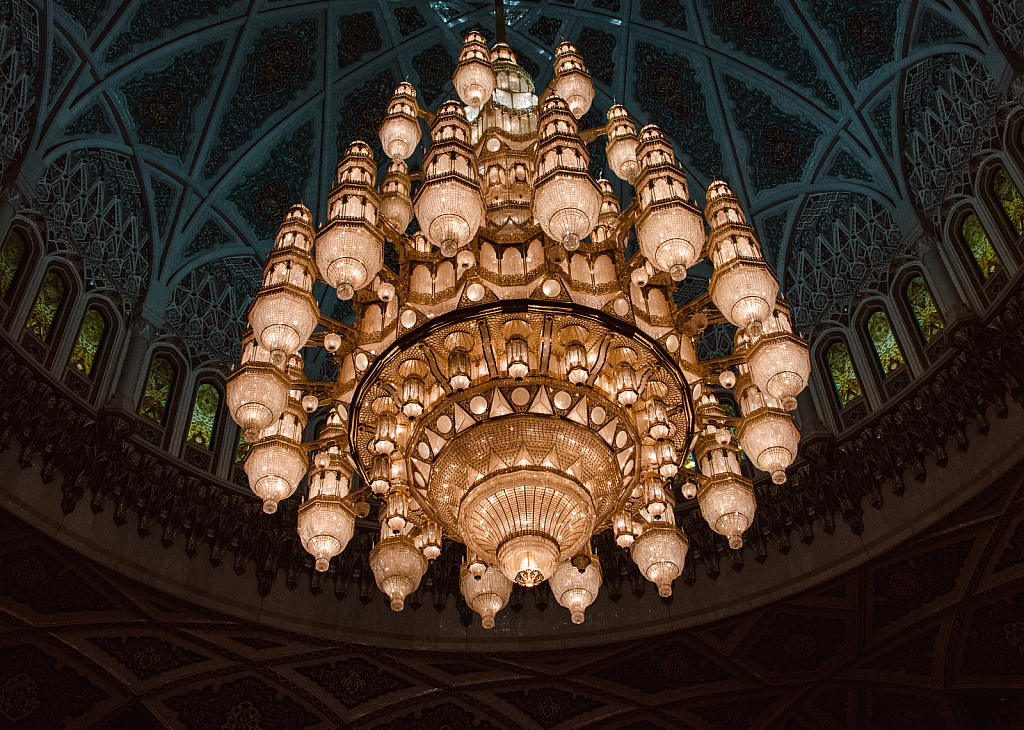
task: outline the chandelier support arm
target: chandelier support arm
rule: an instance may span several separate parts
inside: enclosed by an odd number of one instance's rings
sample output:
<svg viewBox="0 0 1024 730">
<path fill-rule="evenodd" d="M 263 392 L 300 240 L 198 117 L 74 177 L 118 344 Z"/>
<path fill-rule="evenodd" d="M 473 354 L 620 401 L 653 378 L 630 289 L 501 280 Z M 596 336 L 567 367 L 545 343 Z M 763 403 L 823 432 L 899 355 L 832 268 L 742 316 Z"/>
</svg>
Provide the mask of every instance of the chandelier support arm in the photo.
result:
<svg viewBox="0 0 1024 730">
<path fill-rule="evenodd" d="M 424 108 L 417 105 L 417 116 L 425 120 L 427 124 L 432 126 L 434 122 L 436 115 L 432 112 Z"/>
<path fill-rule="evenodd" d="M 495 23 L 496 39 L 497 43 L 506 43 L 506 21 L 504 7 L 504 0 L 494 0 L 495 16 Z"/>
<path fill-rule="evenodd" d="M 485 318 L 478 319 L 478 327 L 481 340 L 482 349 L 486 363 L 490 372 L 493 377 L 497 375 L 496 355 L 489 327 Z"/>
<path fill-rule="evenodd" d="M 442 388 L 446 395 L 451 393 L 452 390 L 448 380 L 441 371 L 436 355 L 430 347 L 424 346 L 422 350 L 427 360 L 430 371 L 432 375 Z"/>
<path fill-rule="evenodd" d="M 607 124 L 600 126 L 580 131 L 578 136 L 584 145 L 588 145 L 607 133 L 608 129 L 608 125 Z"/>
<path fill-rule="evenodd" d="M 593 387 L 606 361 L 610 345 L 614 338 L 609 332 L 603 338 L 599 345 L 596 359 L 589 376 L 587 382 L 589 386 Z"/>
</svg>

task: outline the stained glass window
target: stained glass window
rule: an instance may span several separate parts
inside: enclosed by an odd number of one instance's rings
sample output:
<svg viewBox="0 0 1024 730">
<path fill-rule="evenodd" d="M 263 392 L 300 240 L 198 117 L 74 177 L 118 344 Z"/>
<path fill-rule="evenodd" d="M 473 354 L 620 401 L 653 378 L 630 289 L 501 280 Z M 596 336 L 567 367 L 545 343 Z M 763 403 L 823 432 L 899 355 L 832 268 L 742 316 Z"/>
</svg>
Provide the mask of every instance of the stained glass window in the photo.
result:
<svg viewBox="0 0 1024 730">
<path fill-rule="evenodd" d="M 844 406 L 862 395 L 861 387 L 845 342 L 838 341 L 829 348 L 826 357 L 835 389 L 841 405 Z"/>
<path fill-rule="evenodd" d="M 238 442 L 236 447 L 235 458 L 235 464 L 242 464 L 248 455 L 250 444 L 246 441 L 242 432 L 240 430 Z"/>
<path fill-rule="evenodd" d="M 210 450 L 219 409 L 220 393 L 212 384 L 205 383 L 200 385 L 197 391 L 187 437 L 188 442 Z"/>
<path fill-rule="evenodd" d="M 737 435 L 737 429 L 730 425 L 728 428 L 733 438 L 733 444 L 737 446 L 740 460 L 744 459 L 745 457 L 742 447 L 739 443 Z M 738 408 L 732 403 L 728 401 L 722 401 L 721 404 L 727 415 L 731 417 L 736 417 Z"/>
<path fill-rule="evenodd" d="M 106 331 L 106 321 L 98 309 L 90 308 L 86 312 L 70 358 L 70 366 L 83 375 L 90 377 L 93 369 L 94 363 L 104 339 Z"/>
<path fill-rule="evenodd" d="M 0 250 L 0 298 L 6 297 L 17 276 L 25 254 L 26 244 L 21 234 L 17 231 L 12 231 L 8 236 L 3 246 Z"/>
<path fill-rule="evenodd" d="M 887 376 L 904 364 L 904 359 L 887 317 L 884 312 L 880 310 L 871 315 L 868 321 L 868 329 L 875 352 L 883 372 L 883 376 Z"/>
<path fill-rule="evenodd" d="M 166 414 L 166 408 L 171 392 L 176 373 L 173 365 L 166 357 L 158 356 L 153 359 L 147 379 L 139 414 L 162 424 Z"/>
<path fill-rule="evenodd" d="M 66 288 L 64 281 L 56 271 L 50 271 L 46 275 L 29 315 L 26 327 L 45 342 L 50 335 L 52 325 L 65 298 Z"/>
<path fill-rule="evenodd" d="M 910 280 L 907 286 L 906 294 L 922 334 L 926 342 L 931 342 L 934 337 L 942 332 L 944 324 L 933 299 L 922 277 L 918 276 Z"/>
<path fill-rule="evenodd" d="M 986 279 L 1000 267 L 1001 262 L 975 213 L 971 212 L 964 220 L 962 227 L 962 232 L 982 276 Z"/>
<path fill-rule="evenodd" d="M 1024 202 L 1018 189 L 1004 167 L 998 167 L 994 174 L 992 185 L 995 194 L 1007 217 L 1018 235 L 1024 234 Z"/>
</svg>

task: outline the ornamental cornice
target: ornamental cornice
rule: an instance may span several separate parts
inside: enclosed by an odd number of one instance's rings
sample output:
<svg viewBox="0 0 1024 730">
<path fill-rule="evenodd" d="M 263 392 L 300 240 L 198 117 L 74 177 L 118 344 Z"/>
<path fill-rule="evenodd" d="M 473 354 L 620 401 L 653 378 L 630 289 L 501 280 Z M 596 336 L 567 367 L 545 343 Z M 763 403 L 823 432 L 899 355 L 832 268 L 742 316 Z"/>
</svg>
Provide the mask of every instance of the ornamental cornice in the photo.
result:
<svg viewBox="0 0 1024 730">
<path fill-rule="evenodd" d="M 18 449 L 22 469 L 39 468 L 43 484 L 53 484 L 60 475 L 60 504 L 65 515 L 74 512 L 85 498 L 95 514 L 106 510 L 120 527 L 136 512 L 140 538 L 158 530 L 166 548 L 180 542 L 191 559 L 207 544 L 213 566 L 230 559 L 237 574 L 254 568 L 259 596 L 268 596 L 283 571 L 288 589 L 296 587 L 303 573 L 314 596 L 333 583 L 338 599 L 355 590 L 364 602 L 374 595 L 367 559 L 377 525 L 363 522 L 347 551 L 333 560 L 329 573 L 314 572 L 311 557 L 301 547 L 294 528 L 298 499 L 285 500 L 275 515 L 262 514 L 258 500 L 212 477 L 205 477 L 168 454 L 156 451 L 139 437 L 134 415 L 96 412 L 83 405 L 37 368 L 19 348 L 0 341 L 0 450 Z M 1015 293 L 1007 296 L 986 323 L 967 324 L 953 334 L 954 344 L 927 375 L 916 382 L 888 407 L 839 440 L 829 437 L 812 439 L 801 447 L 801 459 L 790 471 L 790 482 L 781 489 L 767 480 L 754 485 L 761 508 L 745 538 L 757 563 L 767 560 L 769 542 L 786 554 L 794 532 L 805 544 L 813 541 L 816 528 L 832 535 L 839 517 L 856 536 L 864 530 L 864 504 L 880 509 L 889 493 L 898 496 L 926 478 L 926 462 L 944 468 L 952 450 L 966 451 L 973 432 L 985 437 L 989 429 L 988 411 L 1005 418 L 1009 401 L 1024 402 L 1024 295 L 1018 283 Z M 744 551 L 731 550 L 724 539 L 710 531 L 693 502 L 677 497 L 677 519 L 690 538 L 690 557 L 681 576 L 691 586 L 698 580 L 698 569 L 715 579 L 724 557 L 735 570 L 744 566 Z M 642 598 L 647 585 L 626 552 L 617 547 L 608 532 L 595 538 L 613 601 L 628 592 Z M 409 604 L 416 607 L 430 591 L 435 605 L 442 608 L 450 597 L 458 598 L 458 572 L 462 547 L 448 542 Z M 523 605 L 524 590 L 516 586 L 510 604 L 514 609 Z M 455 601 L 465 625 L 473 616 L 462 600 Z M 547 602 L 546 587 L 534 596 L 537 605 Z"/>
</svg>

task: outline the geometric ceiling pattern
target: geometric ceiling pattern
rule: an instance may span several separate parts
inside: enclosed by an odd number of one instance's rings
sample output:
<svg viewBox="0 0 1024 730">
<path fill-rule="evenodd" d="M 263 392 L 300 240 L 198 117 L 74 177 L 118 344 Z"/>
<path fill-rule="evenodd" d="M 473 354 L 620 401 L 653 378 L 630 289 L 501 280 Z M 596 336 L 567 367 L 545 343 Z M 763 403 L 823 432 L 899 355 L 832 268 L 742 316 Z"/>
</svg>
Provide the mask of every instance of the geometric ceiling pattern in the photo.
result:
<svg viewBox="0 0 1024 730">
<path fill-rule="evenodd" d="M 61 546 L 0 511 L 0 724 L 16 728 L 103 728 L 108 730 L 366 728 L 370 730 L 583 730 L 1012 730 L 1024 720 L 1024 486 L 1019 463 L 975 498 L 920 535 L 856 569 L 795 597 L 696 629 L 665 634 L 646 641 L 601 645 L 568 651 L 452 653 L 372 648 L 273 630 L 187 603 L 132 581 Z"/>
<path fill-rule="evenodd" d="M 356 137 L 373 142 L 391 90 L 403 78 L 414 82 L 422 105 L 433 109 L 454 94 L 450 78 L 464 33 L 477 28 L 494 39 L 491 0 L 258 0 L 249 4 L 232 0 L 53 0 L 41 14 L 26 0 L 6 0 L 3 14 L 12 21 L 0 34 L 0 94 L 8 111 L 0 119 L 0 175 L 18 162 L 21 194 L 56 230 L 53 243 L 70 242 L 96 281 L 120 295 L 127 312 L 142 297 L 149 318 L 186 342 L 198 361 L 228 361 L 238 344 L 225 323 L 246 310 L 247 296 L 216 304 L 220 314 L 188 332 L 176 313 L 200 309 L 211 299 L 203 284 L 219 261 L 262 260 L 283 210 L 300 198 L 322 220 L 340 149 Z M 996 83 L 1024 42 L 1024 12 L 1014 0 L 954 3 L 865 0 L 507 0 L 508 40 L 541 89 L 550 81 L 553 48 L 563 39 L 577 43 L 595 79 L 596 99 L 583 124 L 599 125 L 611 103 L 624 103 L 641 123 L 656 122 L 671 135 L 698 202 L 714 174 L 728 179 L 751 214 L 807 332 L 857 284 L 835 258 L 856 249 L 874 264 L 888 259 L 919 220 L 932 220 L 942 200 L 957 192 L 965 162 L 986 136 L 972 133 L 994 115 Z M 54 204 L 55 191 L 77 190 L 84 197 L 97 186 L 68 176 L 83 159 L 93 173 L 101 160 L 103 206 L 76 205 L 99 222 L 113 209 L 117 242 L 101 254 L 112 262 L 98 265 L 93 235 L 67 232 L 67 212 Z M 883 216 L 886 232 L 836 219 L 836 230 L 822 231 L 822 202 L 839 199 L 866 216 Z M 594 172 L 605 175 L 603 145 L 594 145 Z M 221 326 L 217 347 L 198 341 Z M 808 274 L 815 282 L 815 295 L 799 290 Z M 247 267 L 229 264 L 236 278 Z"/>
</svg>

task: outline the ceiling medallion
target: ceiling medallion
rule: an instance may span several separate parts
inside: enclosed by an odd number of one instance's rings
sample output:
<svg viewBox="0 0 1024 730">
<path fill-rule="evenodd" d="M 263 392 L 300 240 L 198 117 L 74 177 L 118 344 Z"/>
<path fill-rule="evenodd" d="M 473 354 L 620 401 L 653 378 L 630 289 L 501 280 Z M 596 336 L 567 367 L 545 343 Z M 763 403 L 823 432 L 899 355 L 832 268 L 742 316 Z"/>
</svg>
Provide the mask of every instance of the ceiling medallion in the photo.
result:
<svg viewBox="0 0 1024 730">
<path fill-rule="evenodd" d="M 606 127 L 579 132 L 577 120 L 589 110 L 595 92 L 580 56 L 568 42 L 557 47 L 554 82 L 538 99 L 532 80 L 504 42 L 491 47 L 474 31 L 465 40 L 453 81 L 463 104 L 448 100 L 435 115 L 418 107 L 414 87 L 404 82 L 395 89 L 379 138 L 391 161 L 378 190 L 376 161 L 368 144 L 354 141 L 341 159 L 326 223 L 317 230 L 307 208 L 294 205 L 281 225 L 251 309 L 241 364 L 228 379 L 229 410 L 253 445 L 245 466 L 253 490 L 270 513 L 307 478 L 308 494 L 298 510 L 298 533 L 320 572 L 345 548 L 370 497 L 379 498 L 380 538 L 369 558 L 378 585 L 398 611 L 448 539 L 467 546 L 460 587 L 487 629 L 508 600 L 513 581 L 528 587 L 545 581 L 579 624 L 602 582 L 599 556 L 591 554 L 591 536 L 608 528 L 665 597 L 682 570 L 689 542 L 674 518 L 675 490 L 697 500 L 708 524 L 738 550 L 756 509 L 752 484 L 742 473 L 737 441 L 754 465 L 782 483 L 800 437 L 790 414 L 810 372 L 806 344 L 792 332 L 789 311 L 736 197 L 723 181 L 712 182 L 703 214 L 689 199 L 688 184 L 665 135 L 653 124 L 638 131 L 625 108 L 613 106 Z M 636 202 L 623 212 L 609 182 L 590 177 L 587 143 L 606 135 L 609 166 L 636 189 Z M 699 363 L 693 340 L 709 322 L 728 321 L 739 328 L 733 356 Z M 354 298 L 358 317 L 353 328 L 320 315 L 311 289 L 322 278 L 342 299 Z M 704 256 L 715 266 L 708 293 L 677 309 L 672 298 L 676 283 Z M 322 346 L 338 364 L 337 382 L 306 381 L 299 351 Z M 405 162 L 421 141 L 420 117 L 432 128 L 421 172 L 410 174 Z M 735 392 L 743 417 L 732 417 L 717 399 L 712 380 Z M 303 442 L 308 414 L 329 409 L 316 440 Z M 400 250 L 400 275 L 381 265 L 387 240 Z M 635 226 L 641 254 L 624 259 L 629 230 Z M 414 176 L 423 180 L 414 200 L 409 196 Z M 403 233 L 415 215 L 421 233 Z M 692 469 L 681 465 L 692 451 Z"/>
</svg>

